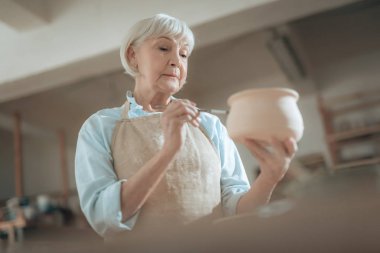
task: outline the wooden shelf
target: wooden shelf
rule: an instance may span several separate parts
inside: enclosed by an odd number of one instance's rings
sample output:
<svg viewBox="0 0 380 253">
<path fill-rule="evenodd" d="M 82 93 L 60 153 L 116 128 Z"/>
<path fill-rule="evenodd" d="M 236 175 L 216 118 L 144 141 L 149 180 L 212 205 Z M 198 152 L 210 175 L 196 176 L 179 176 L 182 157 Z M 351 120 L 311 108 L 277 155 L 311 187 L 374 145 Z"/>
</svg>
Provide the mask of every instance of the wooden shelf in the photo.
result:
<svg viewBox="0 0 380 253">
<path fill-rule="evenodd" d="M 333 142 L 342 141 L 354 138 L 361 137 L 367 135 L 376 134 L 380 134 L 380 124 L 377 124 L 377 125 L 359 128 L 330 134 L 327 137 L 329 142 Z"/>
<path fill-rule="evenodd" d="M 380 101 L 379 97 L 380 93 L 380 89 L 371 90 L 361 91 L 341 96 L 337 96 L 327 99 L 320 96 L 318 98 L 318 103 L 319 109 L 323 122 L 325 133 L 325 138 L 332 163 L 331 167 L 334 169 L 340 169 L 356 167 L 367 165 L 380 164 L 380 155 L 378 156 L 376 140 L 380 135 L 380 122 L 373 125 L 367 126 L 341 131 L 336 131 L 335 124 L 340 120 L 348 120 L 348 122 L 355 116 L 355 122 L 357 122 L 357 117 L 363 115 L 361 119 L 364 122 L 367 117 L 372 114 L 372 109 L 378 109 L 380 106 Z M 351 157 L 358 157 L 349 161 L 344 161 L 342 155 L 345 153 L 341 151 L 348 146 L 356 152 Z M 362 148 L 373 149 L 372 157 L 360 158 L 360 152 L 362 152 Z M 371 113 L 365 113 L 369 111 L 371 109 Z"/>
<path fill-rule="evenodd" d="M 376 139 L 378 138 L 373 136 L 375 135 L 367 135 L 365 136 L 364 136 L 348 139 L 341 141 L 334 142 L 334 146 L 335 146 L 337 152 L 341 149 L 345 147 L 350 147 L 358 145 L 363 145 L 367 143 L 373 143 L 370 145 L 376 146 Z M 379 140 L 380 142 L 380 139 Z"/>
<path fill-rule="evenodd" d="M 370 158 L 359 160 L 352 161 L 350 162 L 346 162 L 340 163 L 334 166 L 333 168 L 335 169 L 339 169 L 352 168 L 361 166 L 379 164 L 380 166 L 380 157 L 373 157 L 375 158 Z"/>
<path fill-rule="evenodd" d="M 372 108 L 376 106 L 380 105 L 380 100 L 376 100 L 374 101 L 369 101 L 362 103 L 345 107 L 345 108 L 333 110 L 333 111 L 330 112 L 335 116 L 337 116 L 353 112 L 353 111 L 364 110 L 362 109 Z"/>
<path fill-rule="evenodd" d="M 375 90 L 370 90 L 355 92 L 350 94 L 338 96 L 328 99 L 324 99 L 324 103 L 323 104 L 328 107 L 334 107 L 337 105 L 341 105 L 345 103 L 350 102 L 354 100 L 358 100 L 365 99 L 365 100 L 374 98 L 378 98 L 380 94 L 380 89 L 373 89 Z"/>
</svg>

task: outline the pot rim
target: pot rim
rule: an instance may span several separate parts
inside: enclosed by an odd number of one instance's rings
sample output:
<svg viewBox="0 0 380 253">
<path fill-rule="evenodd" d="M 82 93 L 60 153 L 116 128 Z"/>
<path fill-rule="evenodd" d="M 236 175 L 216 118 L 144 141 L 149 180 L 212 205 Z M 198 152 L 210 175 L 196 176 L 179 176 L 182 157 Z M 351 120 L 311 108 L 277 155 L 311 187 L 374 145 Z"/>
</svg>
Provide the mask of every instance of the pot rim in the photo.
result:
<svg viewBox="0 0 380 253">
<path fill-rule="evenodd" d="M 299 96 L 298 92 L 292 89 L 288 88 L 272 87 L 274 88 L 254 88 L 243 90 L 239 92 L 233 94 L 228 98 L 227 102 L 230 107 L 233 102 L 233 101 L 240 97 L 249 95 L 254 94 L 258 94 L 256 93 L 262 94 L 270 92 L 276 92 L 276 94 L 281 94 L 293 96 L 296 100 L 297 101 L 299 97 Z"/>
</svg>

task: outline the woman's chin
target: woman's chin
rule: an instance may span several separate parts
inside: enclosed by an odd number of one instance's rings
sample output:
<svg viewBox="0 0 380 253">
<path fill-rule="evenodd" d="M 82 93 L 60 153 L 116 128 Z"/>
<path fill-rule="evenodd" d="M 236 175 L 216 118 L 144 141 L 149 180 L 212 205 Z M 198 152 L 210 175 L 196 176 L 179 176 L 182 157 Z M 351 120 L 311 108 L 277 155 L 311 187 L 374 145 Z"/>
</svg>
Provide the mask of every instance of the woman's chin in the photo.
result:
<svg viewBox="0 0 380 253">
<path fill-rule="evenodd" d="M 167 93 L 173 94 L 177 93 L 180 89 L 180 87 L 178 83 L 174 83 L 175 82 L 171 83 L 166 83 L 165 85 L 161 85 L 161 90 Z"/>
</svg>

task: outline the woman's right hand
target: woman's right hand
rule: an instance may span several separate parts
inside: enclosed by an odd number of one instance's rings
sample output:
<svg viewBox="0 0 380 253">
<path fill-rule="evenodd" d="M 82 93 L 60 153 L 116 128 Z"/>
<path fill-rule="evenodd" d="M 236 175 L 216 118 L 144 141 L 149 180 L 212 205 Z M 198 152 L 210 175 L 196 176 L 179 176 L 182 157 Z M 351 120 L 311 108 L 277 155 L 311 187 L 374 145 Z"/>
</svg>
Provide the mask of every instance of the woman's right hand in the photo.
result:
<svg viewBox="0 0 380 253">
<path fill-rule="evenodd" d="M 188 100 L 177 99 L 171 102 L 167 107 L 163 113 L 161 123 L 163 131 L 164 137 L 164 147 L 170 151 L 176 153 L 180 149 L 183 144 L 185 139 L 184 124 L 189 123 L 195 127 L 199 127 L 200 121 L 199 113 L 195 103 Z"/>
</svg>

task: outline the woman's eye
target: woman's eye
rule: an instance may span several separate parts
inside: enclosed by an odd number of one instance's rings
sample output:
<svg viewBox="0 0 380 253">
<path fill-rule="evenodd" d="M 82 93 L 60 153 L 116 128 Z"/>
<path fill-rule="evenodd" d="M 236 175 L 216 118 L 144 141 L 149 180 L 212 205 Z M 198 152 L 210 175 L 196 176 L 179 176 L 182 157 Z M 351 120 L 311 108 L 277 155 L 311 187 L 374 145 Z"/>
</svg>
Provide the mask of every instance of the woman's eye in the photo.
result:
<svg viewBox="0 0 380 253">
<path fill-rule="evenodd" d="M 164 47 L 160 47 L 158 48 L 162 51 L 168 51 L 168 48 Z"/>
<path fill-rule="evenodd" d="M 187 58 L 187 55 L 185 54 L 181 54 L 182 59 L 183 58 Z"/>
</svg>

